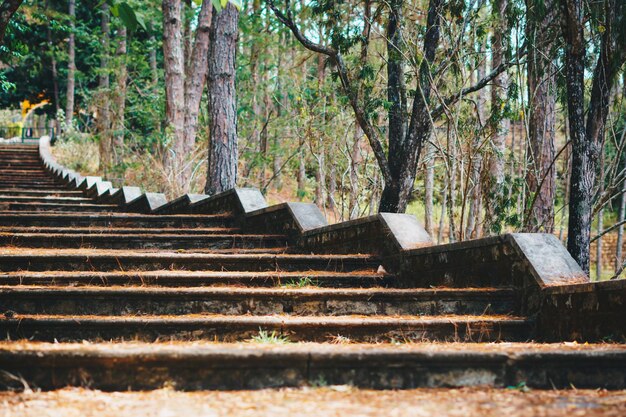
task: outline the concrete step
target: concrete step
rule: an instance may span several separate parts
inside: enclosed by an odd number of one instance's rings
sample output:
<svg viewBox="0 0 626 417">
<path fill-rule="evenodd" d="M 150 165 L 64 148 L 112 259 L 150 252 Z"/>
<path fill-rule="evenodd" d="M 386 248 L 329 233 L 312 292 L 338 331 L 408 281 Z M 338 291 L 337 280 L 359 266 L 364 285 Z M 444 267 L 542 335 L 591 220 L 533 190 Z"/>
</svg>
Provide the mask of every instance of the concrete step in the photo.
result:
<svg viewBox="0 0 626 417">
<path fill-rule="evenodd" d="M 67 342 L 86 340 L 94 341 L 105 340 L 112 341 L 135 340 L 141 341 L 180 340 L 185 341 L 202 340 L 236 342 L 250 339 L 261 332 L 275 332 L 292 341 L 327 342 L 342 340 L 372 343 L 394 341 L 406 342 L 415 341 L 463 341 L 467 342 L 526 341 L 530 334 L 530 322 L 522 317 L 489 315 L 477 316 L 400 316 L 396 317 L 382 316 L 298 316 L 278 315 L 271 316 L 189 315 L 174 316 L 164 315 L 130 317 L 126 316 L 25 315 L 8 316 L 0 320 L 0 335 L 8 340 L 26 339 L 30 340 Z"/>
<path fill-rule="evenodd" d="M 0 345 L 0 368 L 4 370 L 0 375 L 0 388 L 21 391 L 26 383 L 29 388 L 46 390 L 80 386 L 106 391 L 151 390 L 167 387 L 179 390 L 246 390 L 281 387 L 340 386 L 380 389 L 435 388 L 473 386 L 502 388 L 520 386 L 536 389 L 572 389 L 622 389 L 626 388 L 626 349 L 623 345 L 601 344 L 580 345 L 516 343 L 490 344 L 473 343 L 455 344 L 412 343 L 403 345 L 379 344 L 295 344 L 246 343 L 232 344 L 208 343 L 123 343 L 69 344 L 20 342 Z M 481 407 L 485 405 L 485 399 L 492 399 L 492 393 L 486 392 L 480 396 Z M 324 387 L 322 400 L 326 402 L 329 389 Z M 510 389 L 518 397 L 531 395 Z M 449 395 L 468 394 L 461 391 L 453 391 Z M 546 409 L 546 416 L 554 409 L 554 405 Z M 109 400 L 119 401 L 119 393 Z M 167 389 L 168 401 L 173 393 Z M 307 401 L 312 393 L 307 391 Z"/>
<path fill-rule="evenodd" d="M 126 234 L 111 233 L 105 234 L 90 234 L 64 233 L 60 234 L 40 233 L 0 233 L 0 245 L 34 248 L 91 248 L 114 249 L 234 249 L 239 248 L 243 249 L 258 248 L 287 248 L 287 237 L 282 235 L 213 234 L 146 234 L 142 233 Z"/>
<path fill-rule="evenodd" d="M 0 181 L 0 189 L 31 190 L 54 190 L 59 188 L 59 185 L 55 183 L 47 183 L 43 184 L 39 183 L 29 183 L 25 182 L 19 183 L 14 182 Z"/>
<path fill-rule="evenodd" d="M 306 255 L 257 253 L 251 254 L 189 253 L 116 250 L 81 249 L 75 250 L 65 249 L 40 249 L 26 252 L 21 248 L 0 251 L 0 271 L 120 271 L 141 270 L 145 271 L 156 270 L 217 271 L 341 271 L 346 272 L 371 268 L 375 270 L 379 264 L 377 259 L 369 255 Z"/>
<path fill-rule="evenodd" d="M 53 211 L 60 212 L 87 212 L 91 213 L 104 212 L 114 212 L 120 210 L 117 205 L 100 204 L 90 203 L 34 203 L 26 202 L 22 203 L 18 202 L 0 202 L 0 210 L 18 211 L 37 212 Z"/>
<path fill-rule="evenodd" d="M 51 178 L 36 178 L 30 179 L 21 177 L 11 178 L 7 177 L 0 179 L 0 184 L 3 186 L 8 185 L 14 188 L 20 188 L 29 189 L 34 186 L 43 186 L 54 185 L 58 186 L 57 182 Z"/>
<path fill-rule="evenodd" d="M 89 198 L 76 196 L 57 196 L 53 195 L 49 196 L 21 196 L 9 195 L 0 193 L 0 203 L 46 203 L 55 204 L 62 203 L 60 204 L 77 203 L 93 203 L 94 200 Z"/>
<path fill-rule="evenodd" d="M 43 168 L 44 167 L 27 168 L 19 167 L 15 166 L 10 169 L 3 169 L 0 173 L 0 178 L 4 177 L 9 178 L 24 178 L 25 175 L 28 179 L 37 178 L 51 178 Z"/>
<path fill-rule="evenodd" d="M 91 234 L 95 235 L 126 234 L 151 235 L 172 234 L 181 234 L 181 228 L 158 228 L 136 227 L 53 227 L 35 226 L 27 227 L 5 226 L 0 226 L 0 233 L 10 233 L 14 234 L 25 233 L 35 234 L 39 233 L 48 234 Z M 227 234 L 231 235 L 236 234 L 241 234 L 241 230 L 237 228 L 217 227 L 211 228 L 190 228 L 183 231 L 185 235 Z"/>
<path fill-rule="evenodd" d="M 4 195 L 21 196 L 46 197 L 45 196 L 75 197 L 79 197 L 83 196 L 83 191 L 76 191 L 61 189 L 62 188 L 47 190 L 39 190 L 17 189 L 8 189 L 0 189 L 0 194 Z"/>
<path fill-rule="evenodd" d="M 495 288 L 447 289 L 396 289 L 374 288 L 369 289 L 287 288 L 190 287 L 168 288 L 128 287 L 83 287 L 79 288 L 63 287 L 1 286 L 0 291 L 0 312 L 10 311 L 19 315 L 84 315 L 117 316 L 213 314 L 236 315 L 265 315 L 284 314 L 301 316 L 314 315 L 330 316 L 349 315 L 387 315 L 391 316 L 464 314 L 473 315 L 496 314 L 512 314 L 519 311 L 516 294 L 512 289 Z"/>
<path fill-rule="evenodd" d="M 392 287 L 396 284 L 393 275 L 375 272 L 371 268 L 347 272 L 323 271 L 259 271 L 255 272 L 243 271 L 200 271 L 166 270 L 149 271 L 129 270 L 114 272 L 69 271 L 51 271 L 41 272 L 23 271 L 0 273 L 0 285 L 6 285 L 69 286 L 73 287 L 90 286 L 99 286 L 103 287 L 120 286 L 192 287 L 231 286 L 262 287 L 276 287 L 297 288 L 309 286 L 320 288 L 351 288 Z"/>
<path fill-rule="evenodd" d="M 136 227 L 159 228 L 184 228 L 229 227 L 233 221 L 233 217 L 227 214 L 213 215 L 146 215 L 126 213 L 30 213 L 0 212 L 0 226 L 12 226 L 31 227 L 35 226 L 52 227 Z"/>
</svg>

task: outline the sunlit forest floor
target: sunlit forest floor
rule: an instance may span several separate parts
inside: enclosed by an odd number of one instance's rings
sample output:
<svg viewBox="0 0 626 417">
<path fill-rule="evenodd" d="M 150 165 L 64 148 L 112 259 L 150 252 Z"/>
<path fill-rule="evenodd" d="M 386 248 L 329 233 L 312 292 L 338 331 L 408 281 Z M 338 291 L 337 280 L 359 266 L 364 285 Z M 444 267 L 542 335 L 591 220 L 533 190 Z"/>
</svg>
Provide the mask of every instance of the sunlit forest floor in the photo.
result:
<svg viewBox="0 0 626 417">
<path fill-rule="evenodd" d="M 108 393 L 83 389 L 67 389 L 50 392 L 0 393 L 0 416 L 49 417 L 99 416 L 126 417 L 227 416 L 231 417 L 258 416 L 354 416 L 391 417 L 402 416 L 517 417 L 540 416 L 563 417 L 609 417 L 626 416 L 626 391 L 578 390 L 574 389 L 549 391 L 529 390 L 519 388 L 501 389 L 477 388 L 451 389 L 421 389 L 398 391 L 377 391 L 356 389 L 345 386 L 330 387 L 221 392 L 215 391 L 193 392 L 179 392 L 167 389 L 148 392 L 130 392 Z"/>
</svg>

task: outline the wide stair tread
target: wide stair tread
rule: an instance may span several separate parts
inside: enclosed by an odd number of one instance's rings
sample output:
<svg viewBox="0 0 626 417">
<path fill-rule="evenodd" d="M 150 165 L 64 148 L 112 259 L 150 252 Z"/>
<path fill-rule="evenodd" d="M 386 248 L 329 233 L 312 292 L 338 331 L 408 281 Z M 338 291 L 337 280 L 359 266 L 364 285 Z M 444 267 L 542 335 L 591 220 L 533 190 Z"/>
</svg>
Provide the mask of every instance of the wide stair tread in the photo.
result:
<svg viewBox="0 0 626 417">
<path fill-rule="evenodd" d="M 173 398 L 171 388 L 179 390 L 247 390 L 273 387 L 324 385 L 382 389 L 435 388 L 464 386 L 471 384 L 502 388 L 519 386 L 543 389 L 566 388 L 622 388 L 619 377 L 607 379 L 607 375 L 623 375 L 625 371 L 626 346 L 613 344 L 583 345 L 520 343 L 428 343 L 384 344 L 260 343 L 250 342 L 240 343 L 178 342 L 154 343 L 127 342 L 113 343 L 63 343 L 17 342 L 0 344 L 0 362 L 5 373 L 0 376 L 1 386 L 21 391 L 25 380 L 33 387 L 47 390 L 72 386 L 84 386 L 105 391 L 150 390 L 168 387 L 164 392 L 168 402 Z M 302 399 L 311 401 L 311 391 L 305 390 Z M 106 401 L 119 401 L 119 394 L 114 394 Z M 509 390 L 518 397 L 527 395 L 516 390 Z M 325 388 L 320 401 L 327 401 Z"/>
</svg>

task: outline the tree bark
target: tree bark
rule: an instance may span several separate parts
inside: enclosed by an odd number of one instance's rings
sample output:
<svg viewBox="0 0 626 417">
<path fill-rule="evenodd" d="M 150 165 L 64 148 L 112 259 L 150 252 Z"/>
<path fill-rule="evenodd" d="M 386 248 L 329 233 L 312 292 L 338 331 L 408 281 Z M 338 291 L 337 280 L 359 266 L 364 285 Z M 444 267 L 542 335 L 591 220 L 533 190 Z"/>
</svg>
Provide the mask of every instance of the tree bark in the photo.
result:
<svg viewBox="0 0 626 417">
<path fill-rule="evenodd" d="M 526 178 L 527 187 L 531 197 L 529 216 L 524 219 L 524 231 L 553 233 L 554 229 L 554 205 L 556 189 L 556 170 L 553 162 L 555 155 L 555 145 L 556 99 L 557 95 L 556 76 L 557 70 L 553 62 L 553 41 L 556 37 L 551 25 L 555 16 L 555 4 L 549 0 L 541 7 L 531 1 L 527 1 L 527 20 L 526 37 L 530 45 L 528 49 L 527 67 L 529 115 L 528 119 L 528 166 Z"/>
<path fill-rule="evenodd" d="M 208 87 L 210 126 L 210 141 L 208 155 L 208 163 L 207 182 L 205 188 L 207 194 L 212 195 L 235 187 L 237 178 L 237 131 L 235 83 L 235 56 L 238 32 L 238 11 L 230 2 L 220 13 L 213 13 L 209 52 Z"/>
<path fill-rule="evenodd" d="M 624 237 L 624 221 L 626 218 L 626 180 L 622 184 L 622 194 L 620 200 L 620 204 L 618 214 L 618 223 L 622 223 L 621 224 L 618 229 L 615 259 L 615 272 L 619 271 L 624 261 L 623 253 Z"/>
<path fill-rule="evenodd" d="M 115 74 L 116 78 L 115 83 L 116 88 L 113 97 L 113 101 L 114 117 L 111 124 L 113 136 L 112 143 L 112 157 L 114 165 L 118 165 L 122 162 L 122 158 L 124 150 L 125 122 L 125 113 L 126 95 L 128 74 L 127 67 L 127 30 L 125 26 L 121 26 L 118 32 L 117 37 L 118 45 L 115 53 L 117 62 L 117 65 Z"/>
<path fill-rule="evenodd" d="M 427 144 L 426 147 L 425 169 L 424 186 L 424 205 L 425 209 L 424 214 L 424 224 L 426 232 L 431 236 L 433 232 L 433 225 L 434 205 L 433 201 L 434 191 L 434 177 L 435 155 L 435 147 L 431 144 Z"/>
<path fill-rule="evenodd" d="M 180 142 L 183 136 L 184 118 L 184 57 L 182 33 L 182 2 L 178 0 L 163 0 L 162 4 L 163 20 L 163 43 L 165 82 L 166 118 L 165 123 L 167 136 L 176 150 L 176 144 Z M 166 170 L 176 174 L 180 168 L 177 163 L 181 155 L 166 153 L 165 158 Z"/>
<path fill-rule="evenodd" d="M 57 62 L 52 40 L 52 33 L 50 25 L 48 24 L 46 29 L 47 33 L 47 39 L 49 51 L 51 59 L 51 74 L 53 86 L 53 92 L 55 111 L 54 127 L 57 134 L 59 133 L 60 125 L 57 117 L 61 108 L 60 103 L 59 87 L 58 78 Z M 47 3 L 47 7 L 49 7 L 49 3 Z"/>
<path fill-rule="evenodd" d="M 605 30 L 602 36 L 599 57 L 594 72 L 586 128 L 584 117 L 584 76 L 585 68 L 584 9 L 582 0 L 560 0 L 562 16 L 562 26 L 565 43 L 565 61 L 569 127 L 572 146 L 572 165 L 569 207 L 568 250 L 584 271 L 589 274 L 590 260 L 590 238 L 593 207 L 593 198 L 598 160 L 604 137 L 604 128 L 609 108 L 611 87 L 618 70 L 624 62 L 624 40 L 617 37 L 618 29 L 613 26 L 622 15 L 624 7 L 623 2 L 615 0 L 605 0 Z"/>
<path fill-rule="evenodd" d="M 6 30 L 11 18 L 20 6 L 24 0 L 4 0 L 0 5 L 0 43 L 2 45 Z"/>
<path fill-rule="evenodd" d="M 69 0 L 69 8 L 68 13 L 70 20 L 70 29 L 68 45 L 68 67 L 66 93 L 66 106 L 65 117 L 67 126 L 73 126 L 74 103 L 75 95 L 75 73 L 76 69 L 75 60 L 75 20 L 76 16 L 75 9 L 75 0 Z"/>
<path fill-rule="evenodd" d="M 197 133 L 199 110 L 208 70 L 207 55 L 208 57 L 211 20 L 213 7 L 210 0 L 204 0 L 202 3 L 191 53 L 190 63 L 187 69 L 185 80 L 185 97 L 183 139 L 175 144 L 174 151 L 179 157 L 178 185 L 184 193 L 189 191 L 191 173 L 193 168 L 187 159 L 194 149 Z"/>
<path fill-rule="evenodd" d="M 423 144 L 430 136 L 432 129 L 431 116 L 429 108 L 432 82 L 431 69 L 440 40 L 440 22 L 443 5 L 443 0 L 430 0 L 427 17 L 427 25 L 423 48 L 423 59 L 419 68 L 417 92 L 413 102 L 408 128 L 405 135 L 401 137 L 390 135 L 388 160 L 390 177 L 386 182 L 381 198 L 379 212 L 405 212 L 414 184 L 418 160 Z M 397 85 L 397 93 L 402 94 L 402 85 Z M 399 101 L 398 106 L 402 107 L 402 96 L 398 95 Z M 390 112 L 390 131 L 392 117 Z M 395 125 L 394 130 L 402 127 Z M 397 138 L 398 142 L 392 143 Z"/>
<path fill-rule="evenodd" d="M 101 7 L 101 45 L 100 70 L 98 88 L 98 115 L 96 123 L 97 133 L 99 138 L 100 162 L 101 167 L 106 175 L 110 169 L 112 161 L 111 152 L 112 143 L 110 133 L 110 97 L 109 54 L 110 42 L 109 5 L 104 2 Z"/>
<path fill-rule="evenodd" d="M 497 234 L 501 232 L 501 224 L 500 219 L 503 215 L 499 211 L 503 209 L 500 204 L 503 199 L 505 173 L 504 160 L 506 134 L 508 125 L 501 112 L 504 93 L 507 88 L 507 77 L 505 72 L 494 78 L 491 90 L 491 116 L 492 130 L 490 140 L 490 149 L 485 168 L 485 179 L 483 183 L 483 195 L 485 211 L 484 228 L 487 234 Z M 504 61 L 504 55 L 507 44 L 506 40 L 508 32 L 506 18 L 506 11 L 508 0 L 495 0 L 493 13 L 494 21 L 492 47 L 492 70 L 498 68 Z"/>
</svg>

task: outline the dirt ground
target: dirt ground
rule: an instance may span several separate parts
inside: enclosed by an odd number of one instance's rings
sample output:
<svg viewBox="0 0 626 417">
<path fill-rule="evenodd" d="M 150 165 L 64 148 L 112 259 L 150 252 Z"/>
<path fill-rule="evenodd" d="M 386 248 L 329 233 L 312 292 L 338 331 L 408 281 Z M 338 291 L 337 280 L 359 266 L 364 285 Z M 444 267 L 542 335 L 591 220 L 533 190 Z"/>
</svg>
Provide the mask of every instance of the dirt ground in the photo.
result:
<svg viewBox="0 0 626 417">
<path fill-rule="evenodd" d="M 232 417 L 263 416 L 351 416 L 394 417 L 398 416 L 521 417 L 569 417 L 626 416 L 626 391 L 581 390 L 551 391 L 527 390 L 520 387 L 505 389 L 472 388 L 462 389 L 421 389 L 401 391 L 378 391 L 353 389 L 345 386 L 334 387 L 221 392 L 217 391 L 191 392 L 178 392 L 166 389 L 148 392 L 107 393 L 82 389 L 67 389 L 49 392 L 0 393 L 0 417 L 78 417 L 100 416 L 105 417 L 202 417 L 225 416 Z"/>
</svg>

